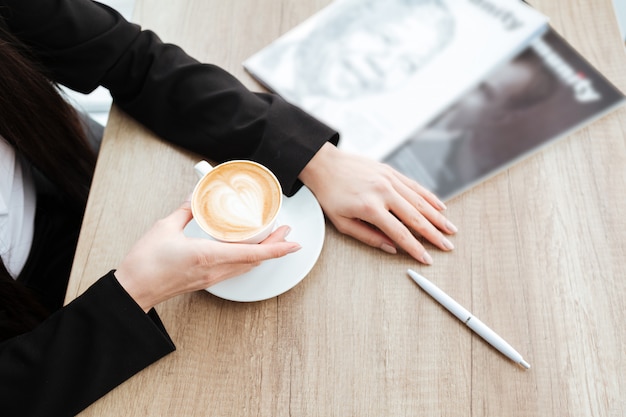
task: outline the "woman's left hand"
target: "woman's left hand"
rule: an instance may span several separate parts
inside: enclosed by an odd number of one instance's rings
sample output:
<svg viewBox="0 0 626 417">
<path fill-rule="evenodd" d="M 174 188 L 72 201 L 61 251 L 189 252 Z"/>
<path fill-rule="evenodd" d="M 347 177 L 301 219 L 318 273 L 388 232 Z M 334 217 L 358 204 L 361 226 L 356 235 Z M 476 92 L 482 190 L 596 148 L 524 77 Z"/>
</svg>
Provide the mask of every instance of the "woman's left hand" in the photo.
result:
<svg viewBox="0 0 626 417">
<path fill-rule="evenodd" d="M 445 205 L 432 193 L 416 182 L 399 173 L 388 165 L 343 152 L 327 142 L 304 168 L 299 177 L 312 191 L 320 203 L 326 215 L 340 232 L 347 234 L 371 246 L 395 254 L 398 246 L 417 260 L 427 264 L 432 264 L 432 258 L 412 232 L 417 233 L 439 248 L 446 251 L 452 250 L 454 246 L 443 233 L 450 235 L 456 233 L 457 229 L 444 215 Z"/>
</svg>

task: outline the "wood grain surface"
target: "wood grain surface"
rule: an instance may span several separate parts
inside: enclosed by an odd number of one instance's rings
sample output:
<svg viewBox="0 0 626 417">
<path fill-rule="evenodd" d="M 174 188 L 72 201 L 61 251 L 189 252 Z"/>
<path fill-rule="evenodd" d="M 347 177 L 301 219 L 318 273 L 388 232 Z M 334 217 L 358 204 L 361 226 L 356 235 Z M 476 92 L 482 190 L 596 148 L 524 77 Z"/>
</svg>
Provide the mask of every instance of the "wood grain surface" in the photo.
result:
<svg viewBox="0 0 626 417">
<path fill-rule="evenodd" d="M 268 301 L 235 304 L 203 292 L 184 295 L 156 307 L 178 350 L 127 381 L 86 410 L 84 416 L 451 416 L 592 416 L 615 417 L 626 415 L 626 271 L 626 168 L 626 110 L 620 109 L 550 146 L 482 184 L 449 201 L 447 215 L 459 228 L 454 251 L 446 254 L 428 246 L 435 264 L 425 268 L 405 255 L 388 255 L 339 234 L 327 221 L 323 254 L 309 275 L 291 291 Z M 192 167 L 198 157 L 166 144 L 114 107 L 107 127 L 67 295 L 69 302 L 119 262 L 133 243 L 157 220 L 175 209 L 192 189 L 196 179 Z M 164 40 L 181 46 L 198 59 L 227 68 L 253 90 L 262 89 L 243 70 L 240 62 L 327 4 L 329 0 L 138 0 L 133 20 L 158 33 Z M 626 56 L 610 0 L 535 0 L 531 4 L 551 18 L 551 25 L 624 92 L 626 88 Z M 429 278 L 508 340 L 533 366 L 526 372 L 493 349 L 418 288 L 405 274 L 412 267 Z"/>
</svg>

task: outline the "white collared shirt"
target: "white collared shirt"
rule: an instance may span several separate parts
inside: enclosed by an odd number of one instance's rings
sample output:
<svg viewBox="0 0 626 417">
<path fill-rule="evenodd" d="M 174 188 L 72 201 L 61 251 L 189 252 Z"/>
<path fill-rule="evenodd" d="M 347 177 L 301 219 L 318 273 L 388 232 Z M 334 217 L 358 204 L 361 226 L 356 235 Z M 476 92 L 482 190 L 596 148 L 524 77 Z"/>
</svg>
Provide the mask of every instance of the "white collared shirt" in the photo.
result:
<svg viewBox="0 0 626 417">
<path fill-rule="evenodd" d="M 33 241 L 35 212 L 36 206 L 36 192 L 29 166 L 21 162 L 12 146 L 0 136 L 0 257 L 9 273 L 15 278 L 20 274 L 27 260 Z"/>
</svg>

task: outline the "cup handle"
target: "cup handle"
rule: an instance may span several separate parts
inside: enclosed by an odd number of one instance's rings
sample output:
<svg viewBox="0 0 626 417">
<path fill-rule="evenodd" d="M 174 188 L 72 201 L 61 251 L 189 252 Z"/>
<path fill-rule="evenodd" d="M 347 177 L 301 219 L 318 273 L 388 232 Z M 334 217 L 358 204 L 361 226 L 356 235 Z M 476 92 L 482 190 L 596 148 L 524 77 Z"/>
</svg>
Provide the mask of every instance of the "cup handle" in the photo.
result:
<svg viewBox="0 0 626 417">
<path fill-rule="evenodd" d="M 201 178 L 213 169 L 213 168 L 207 161 L 203 160 L 199 162 L 194 166 L 194 169 L 197 174 L 199 178 Z"/>
</svg>

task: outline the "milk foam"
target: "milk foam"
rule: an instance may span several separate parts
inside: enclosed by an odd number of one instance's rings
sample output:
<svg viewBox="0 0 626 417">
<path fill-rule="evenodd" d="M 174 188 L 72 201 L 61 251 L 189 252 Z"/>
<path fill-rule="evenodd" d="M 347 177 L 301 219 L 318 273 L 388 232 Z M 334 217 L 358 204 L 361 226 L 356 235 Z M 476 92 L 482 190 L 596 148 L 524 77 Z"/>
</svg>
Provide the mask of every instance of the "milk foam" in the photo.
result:
<svg viewBox="0 0 626 417">
<path fill-rule="evenodd" d="M 207 187 L 206 192 L 209 196 L 204 200 L 206 203 L 206 209 L 211 211 L 214 218 L 227 227 L 242 229 L 254 229 L 263 226 L 263 206 L 264 196 L 263 191 L 258 183 L 245 174 L 237 174 L 230 179 L 230 183 L 222 181 L 214 181 Z"/>
<path fill-rule="evenodd" d="M 259 173 L 257 167 L 248 168 L 239 166 L 238 169 L 229 169 L 219 170 L 210 174 L 210 180 L 204 182 L 197 192 L 194 210 L 201 215 L 201 219 L 197 219 L 218 238 L 230 240 L 242 239 L 254 233 L 272 220 L 277 209 L 276 197 L 271 197 L 277 190 L 275 180 L 264 173 Z"/>
</svg>

